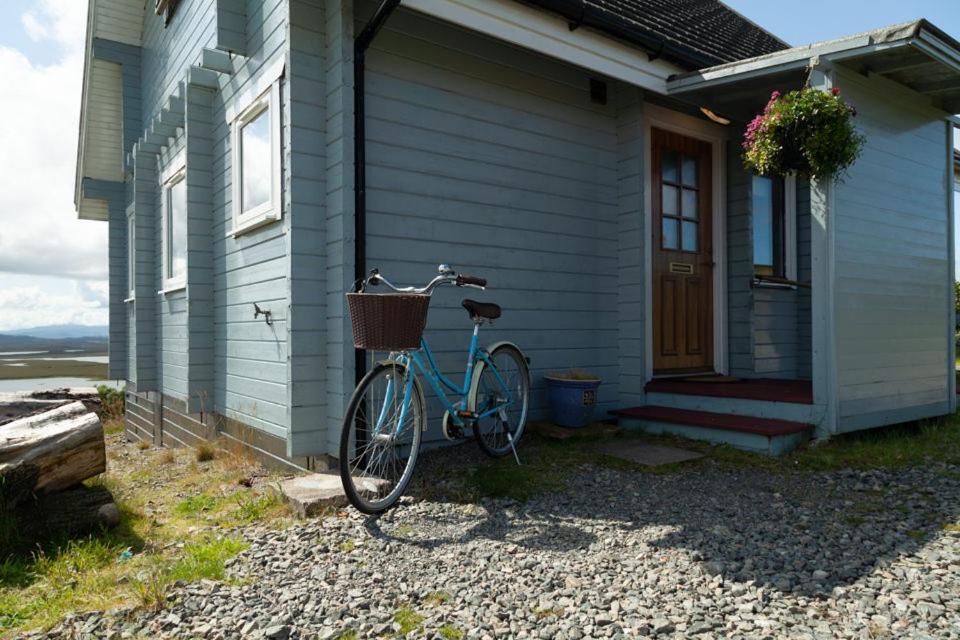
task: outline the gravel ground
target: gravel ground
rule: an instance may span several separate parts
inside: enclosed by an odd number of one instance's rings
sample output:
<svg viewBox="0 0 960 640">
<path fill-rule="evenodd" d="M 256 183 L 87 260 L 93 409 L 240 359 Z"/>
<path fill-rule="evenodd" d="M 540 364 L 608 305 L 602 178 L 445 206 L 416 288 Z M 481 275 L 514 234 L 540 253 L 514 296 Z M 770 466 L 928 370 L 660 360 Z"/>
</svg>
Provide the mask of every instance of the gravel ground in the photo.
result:
<svg viewBox="0 0 960 640">
<path fill-rule="evenodd" d="M 122 611 L 74 617 L 49 634 L 56 637 L 311 638 L 369 638 L 405 634 L 409 637 L 464 638 L 713 637 L 732 638 L 960 638 L 960 531 L 944 525 L 960 522 L 960 467 L 938 466 L 908 470 L 777 475 L 750 470 L 733 471 L 705 463 L 665 476 L 583 466 L 570 469 L 569 490 L 521 503 L 487 499 L 476 503 L 413 498 L 380 519 L 368 519 L 352 511 L 278 531 L 252 527 L 243 532 L 252 546 L 230 563 L 236 586 L 206 582 L 177 588 L 166 611 L 150 614 Z M 461 448 L 433 453 L 430 466 L 460 465 L 465 454 Z"/>
</svg>

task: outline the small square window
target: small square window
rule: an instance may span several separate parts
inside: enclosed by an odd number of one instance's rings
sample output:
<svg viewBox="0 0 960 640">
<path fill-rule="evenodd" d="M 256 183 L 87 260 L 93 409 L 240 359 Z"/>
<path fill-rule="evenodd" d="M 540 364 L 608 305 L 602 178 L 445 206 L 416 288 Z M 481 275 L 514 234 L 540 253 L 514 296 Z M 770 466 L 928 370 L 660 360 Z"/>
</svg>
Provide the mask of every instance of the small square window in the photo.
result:
<svg viewBox="0 0 960 640">
<path fill-rule="evenodd" d="M 165 292 L 186 287 L 187 270 L 188 204 L 187 192 L 186 167 L 181 163 L 174 163 L 172 172 L 165 172 L 165 180 L 162 187 L 162 239 L 161 244 L 163 263 L 163 286 Z"/>
<path fill-rule="evenodd" d="M 281 213 L 281 143 L 279 79 L 238 115 L 232 124 L 233 202 L 234 234 L 280 219 Z"/>
</svg>

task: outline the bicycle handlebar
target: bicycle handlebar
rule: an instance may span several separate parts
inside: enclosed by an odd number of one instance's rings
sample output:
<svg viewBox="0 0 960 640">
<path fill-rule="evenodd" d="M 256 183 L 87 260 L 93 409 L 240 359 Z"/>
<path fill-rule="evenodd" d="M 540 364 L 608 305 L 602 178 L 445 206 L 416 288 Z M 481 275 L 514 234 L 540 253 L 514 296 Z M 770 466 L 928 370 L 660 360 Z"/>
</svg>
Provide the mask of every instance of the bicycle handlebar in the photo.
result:
<svg viewBox="0 0 960 640">
<path fill-rule="evenodd" d="M 446 284 L 454 284 L 460 287 L 467 287 L 485 289 L 487 285 L 487 280 L 483 278 L 461 274 L 456 274 L 445 265 L 441 265 L 441 274 L 432 279 L 425 287 L 398 287 L 385 278 L 376 268 L 371 271 L 369 276 L 362 283 L 366 285 L 373 286 L 382 284 L 395 291 L 400 293 L 431 294 L 436 287 Z"/>
</svg>

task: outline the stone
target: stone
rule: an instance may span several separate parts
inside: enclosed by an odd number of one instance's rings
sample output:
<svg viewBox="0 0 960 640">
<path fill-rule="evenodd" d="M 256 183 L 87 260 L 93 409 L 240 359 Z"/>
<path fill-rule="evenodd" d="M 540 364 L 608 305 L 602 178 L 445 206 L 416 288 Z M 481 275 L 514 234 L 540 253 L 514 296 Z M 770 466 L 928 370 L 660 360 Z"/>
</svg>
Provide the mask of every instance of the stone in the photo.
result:
<svg viewBox="0 0 960 640">
<path fill-rule="evenodd" d="M 640 465 L 653 467 L 678 463 L 698 459 L 704 457 L 700 453 L 668 446 L 655 445 L 639 440 L 618 440 L 605 443 L 596 448 L 599 453 L 629 461 Z"/>
<path fill-rule="evenodd" d="M 295 515 L 301 518 L 307 518 L 319 515 L 329 508 L 338 508 L 347 506 L 348 502 L 342 484 L 340 476 L 336 474 L 309 474 L 284 480 L 274 487 L 290 506 Z M 362 482 L 368 491 L 375 492 L 388 483 L 382 480 L 370 479 L 363 479 Z"/>
</svg>

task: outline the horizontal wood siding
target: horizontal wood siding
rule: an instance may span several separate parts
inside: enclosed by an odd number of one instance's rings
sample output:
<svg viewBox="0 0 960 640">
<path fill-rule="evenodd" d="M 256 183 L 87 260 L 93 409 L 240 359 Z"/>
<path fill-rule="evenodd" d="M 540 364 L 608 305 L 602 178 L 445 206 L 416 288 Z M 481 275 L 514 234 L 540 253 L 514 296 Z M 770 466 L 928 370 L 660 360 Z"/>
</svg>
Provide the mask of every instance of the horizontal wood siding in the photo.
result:
<svg viewBox="0 0 960 640">
<path fill-rule="evenodd" d="M 236 103 L 236 98 L 247 93 L 276 62 L 285 58 L 288 10 L 286 0 L 246 1 L 246 30 L 249 57 L 240 58 L 234 75 L 225 78 L 212 104 L 212 140 L 213 212 L 212 227 L 214 380 L 213 389 L 215 411 L 286 440 L 289 420 L 287 400 L 287 371 L 288 269 L 285 222 L 274 223 L 233 237 L 232 169 L 230 129 L 226 114 L 226 108 L 242 109 L 245 105 Z M 272 312 L 272 325 L 267 325 L 263 318 L 254 319 L 253 303 Z M 287 184 L 290 168 L 287 162 L 283 169 L 283 183 Z M 285 140 L 288 123 L 283 122 Z"/>
<path fill-rule="evenodd" d="M 599 418 L 616 405 L 618 394 L 617 214 L 619 205 L 617 112 L 612 85 L 609 105 L 591 103 L 587 73 L 400 9 L 368 52 L 367 126 L 368 180 L 367 245 L 368 267 L 378 267 L 396 283 L 422 283 L 434 276 L 438 262 L 449 262 L 462 272 L 487 277 L 491 287 L 488 292 L 442 289 L 433 295 L 427 334 L 442 369 L 451 374 L 462 373 L 471 324 L 459 301 L 465 296 L 499 303 L 504 309 L 504 317 L 483 331 L 483 341 L 512 340 L 532 359 L 532 416 L 539 417 L 544 411 L 543 373 L 572 367 L 590 370 L 604 378 L 596 411 Z M 435 404 L 431 413 L 434 439 L 440 415 Z"/>
<path fill-rule="evenodd" d="M 288 336 L 287 401 L 290 408 L 290 455 L 325 454 L 325 433 L 327 429 L 325 385 L 326 380 L 325 335 L 326 310 L 325 289 L 325 219 L 326 179 L 325 170 L 326 88 L 324 64 L 325 17 L 323 0 L 290 0 L 290 48 L 285 119 L 290 125 L 286 139 L 286 161 L 290 169 L 286 193 L 287 227 L 288 279 L 290 283 Z"/>
<path fill-rule="evenodd" d="M 727 143 L 727 275 L 728 359 L 730 376 L 752 377 L 754 373 L 753 350 L 753 291 L 750 285 L 753 275 L 752 224 L 752 176 L 743 166 L 740 147 L 735 143 Z"/>
<path fill-rule="evenodd" d="M 187 69 L 198 62 L 202 49 L 211 47 L 215 39 L 215 0 L 180 0 L 169 25 L 164 24 L 164 18 L 156 15 L 149 0 L 143 16 L 142 86 L 143 116 L 142 129 L 147 129 L 152 119 L 163 106 L 168 97 L 176 92 L 176 87 L 183 79 Z"/>
<path fill-rule="evenodd" d="M 325 237 L 324 241 L 326 262 L 325 343 L 326 430 L 325 437 L 327 452 L 339 454 L 339 427 L 350 395 L 355 385 L 354 354 L 344 296 L 354 278 L 353 177 L 353 57 L 353 4 L 351 0 L 327 0 L 325 7 L 325 79 L 326 129 L 324 138 L 326 165 Z"/>
<path fill-rule="evenodd" d="M 645 141 L 643 118 L 643 95 L 636 88 L 619 85 L 616 94 L 619 110 L 617 116 L 618 156 L 618 274 L 618 375 L 619 407 L 637 406 L 644 403 L 646 378 L 645 345 L 646 341 L 645 300 L 648 280 L 645 267 L 645 239 L 648 235 L 644 226 Z"/>
<path fill-rule="evenodd" d="M 858 108 L 857 126 L 867 137 L 865 150 L 844 181 L 835 185 L 833 210 L 836 245 L 835 280 L 837 375 L 840 431 L 879 425 L 944 412 L 943 405 L 949 400 L 947 342 L 951 332 L 947 302 L 951 294 L 948 283 L 954 266 L 948 262 L 947 185 L 946 129 L 941 114 L 925 106 L 897 86 L 881 80 L 868 80 L 841 70 L 837 79 L 845 97 Z"/>
</svg>

